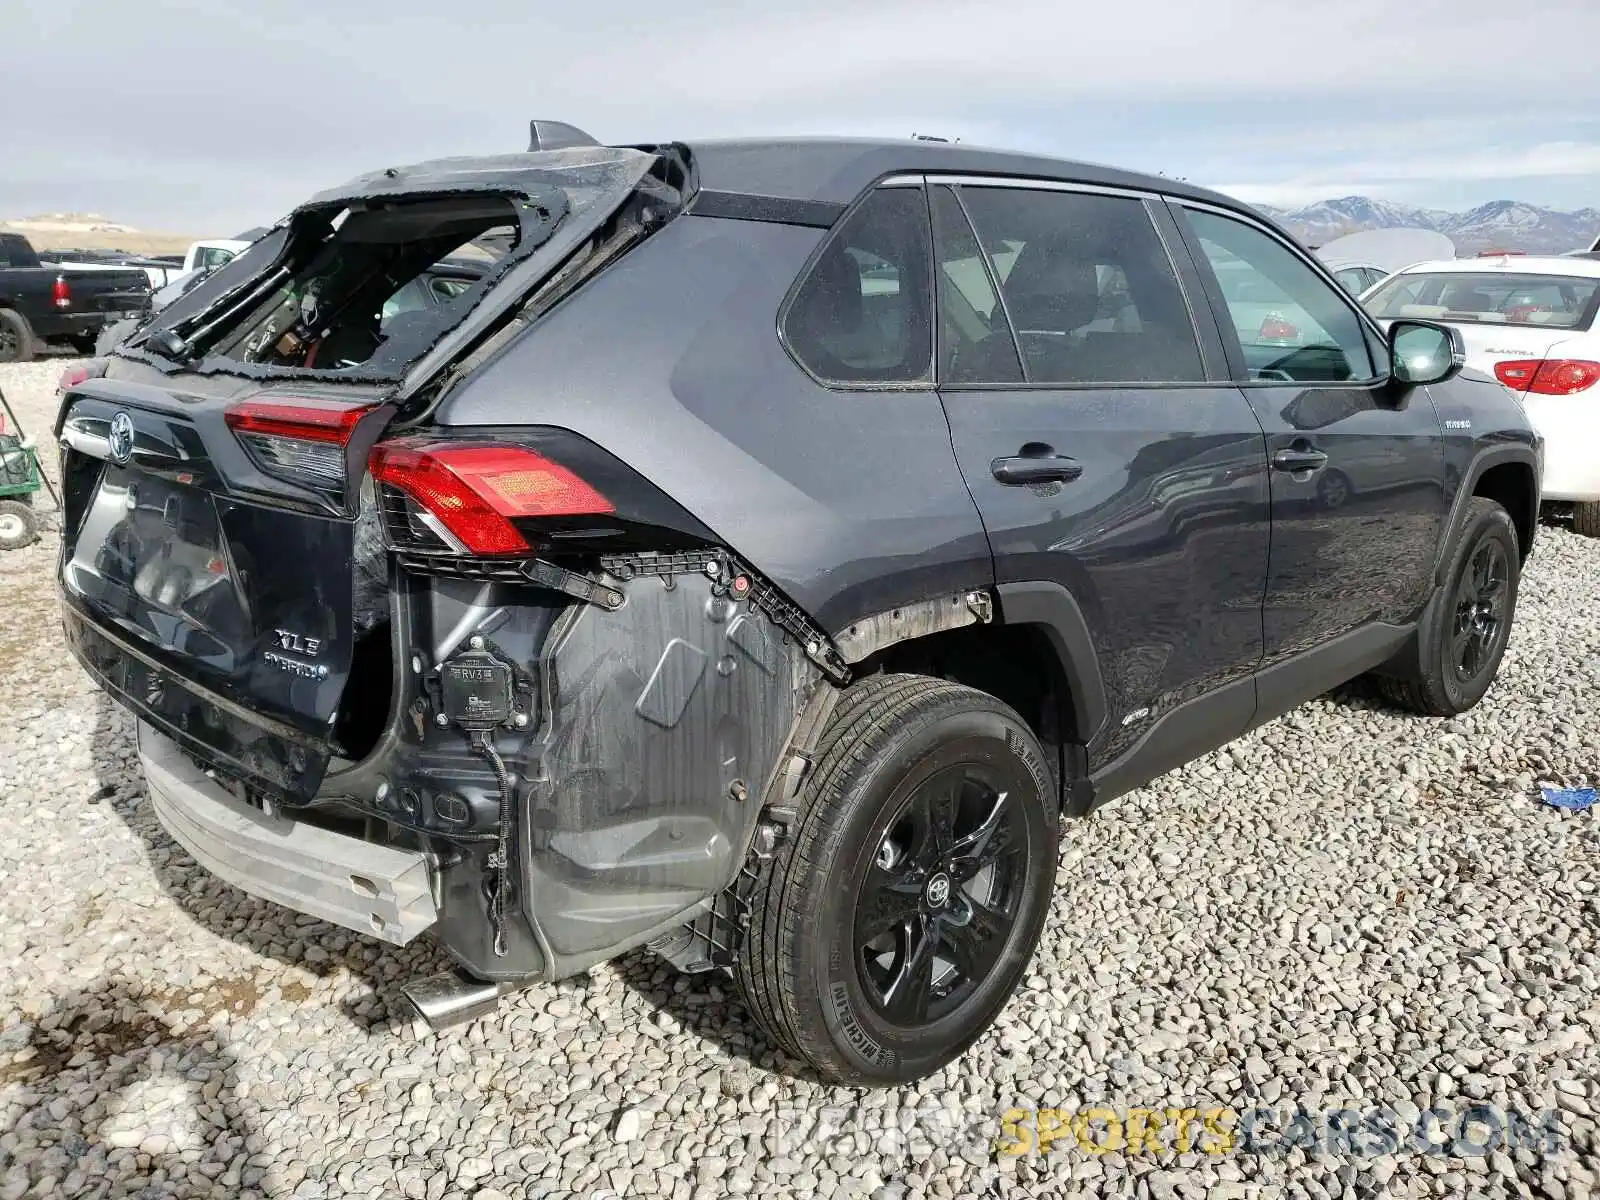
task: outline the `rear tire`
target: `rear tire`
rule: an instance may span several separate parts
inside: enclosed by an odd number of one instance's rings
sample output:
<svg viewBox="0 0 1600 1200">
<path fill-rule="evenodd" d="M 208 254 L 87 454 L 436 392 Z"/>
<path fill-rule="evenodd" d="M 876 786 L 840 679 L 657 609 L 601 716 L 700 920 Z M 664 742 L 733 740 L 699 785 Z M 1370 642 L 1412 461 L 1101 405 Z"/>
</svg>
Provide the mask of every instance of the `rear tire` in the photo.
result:
<svg viewBox="0 0 1600 1200">
<path fill-rule="evenodd" d="M 36 340 L 31 327 L 23 316 L 11 309 L 0 308 L 0 362 L 30 362 L 35 355 Z"/>
<path fill-rule="evenodd" d="M 1574 503 L 1573 514 L 1573 531 L 1587 537 L 1600 537 L 1600 500 Z"/>
<path fill-rule="evenodd" d="M 879 674 L 849 688 L 823 737 L 788 837 L 760 867 L 737 975 L 747 1005 L 773 1038 L 832 1082 L 861 1086 L 900 1085 L 925 1077 L 958 1056 L 990 1026 L 1026 970 L 1050 906 L 1059 833 L 1059 808 L 1038 742 L 1015 712 L 992 696 L 941 679 Z"/>
<path fill-rule="evenodd" d="M 0 550 L 16 549 L 32 543 L 38 537 L 38 523 L 36 515 L 31 506 L 15 500 L 0 500 Z"/>
<path fill-rule="evenodd" d="M 1514 524 L 1505 509 L 1490 499 L 1472 497 L 1467 504 L 1443 584 L 1425 609 L 1417 630 L 1417 658 L 1406 678 L 1380 678 L 1379 685 L 1384 697 L 1396 705 L 1424 715 L 1447 717 L 1466 711 L 1478 703 L 1496 677 L 1513 620 L 1520 569 L 1520 554 Z"/>
</svg>

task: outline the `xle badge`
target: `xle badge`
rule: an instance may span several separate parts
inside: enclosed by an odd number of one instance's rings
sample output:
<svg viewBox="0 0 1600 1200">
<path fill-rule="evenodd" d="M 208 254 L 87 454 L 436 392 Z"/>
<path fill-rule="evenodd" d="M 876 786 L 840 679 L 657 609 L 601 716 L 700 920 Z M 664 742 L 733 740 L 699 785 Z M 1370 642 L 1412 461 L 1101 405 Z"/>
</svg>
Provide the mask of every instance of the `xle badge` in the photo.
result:
<svg viewBox="0 0 1600 1200">
<path fill-rule="evenodd" d="M 326 665 L 310 663 L 282 651 L 314 657 L 320 650 L 323 640 L 284 629 L 274 629 L 276 648 L 267 650 L 263 655 L 264 660 L 276 668 L 305 678 L 320 679 L 328 677 L 329 669 Z"/>
</svg>

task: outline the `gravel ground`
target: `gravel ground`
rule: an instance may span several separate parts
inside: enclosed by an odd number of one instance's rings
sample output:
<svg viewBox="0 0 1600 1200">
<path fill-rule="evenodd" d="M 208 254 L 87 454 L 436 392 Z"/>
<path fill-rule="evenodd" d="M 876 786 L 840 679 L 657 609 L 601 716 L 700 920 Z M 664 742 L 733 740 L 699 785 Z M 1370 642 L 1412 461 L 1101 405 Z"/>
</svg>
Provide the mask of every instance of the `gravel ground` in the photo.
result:
<svg viewBox="0 0 1600 1200">
<path fill-rule="evenodd" d="M 1067 829 L 1059 867 L 1060 897 L 1029 980 L 988 1036 L 942 1074 L 902 1093 L 859 1093 L 818 1086 L 767 1045 L 722 983 L 676 975 L 645 954 L 515 996 L 493 1017 L 426 1039 L 399 1016 L 398 985 L 444 965 L 431 945 L 396 950 L 265 904 L 212 880 L 164 835 L 144 802 L 128 720 L 90 686 L 62 647 L 51 580 L 55 538 L 0 558 L 1 725 L 0 946 L 0 1200 L 26 1195 L 536 1197 L 550 1195 L 1092 1195 L 1158 1197 L 1591 1195 L 1600 1166 L 1594 1115 L 1600 1111 L 1600 812 L 1565 814 L 1534 800 L 1536 781 L 1592 782 L 1599 768 L 1600 546 L 1548 525 L 1523 582 L 1520 612 L 1500 681 L 1477 711 L 1447 723 L 1396 716 L 1355 692 L 1317 701 Z M 1394 1109 L 1404 1122 L 1434 1104 L 1459 1112 L 1472 1103 L 1554 1113 L 1557 1146 L 1452 1156 L 1364 1141 L 1292 1145 L 1287 1116 L 1255 1152 L 1200 1137 L 1183 1153 L 1168 1130 L 1156 1144 L 1091 1154 L 1068 1133 L 1045 1153 L 1010 1155 L 1000 1116 L 1008 1109 Z M 35 433 L 46 434 L 60 361 L 0 368 L 0 385 Z"/>
</svg>

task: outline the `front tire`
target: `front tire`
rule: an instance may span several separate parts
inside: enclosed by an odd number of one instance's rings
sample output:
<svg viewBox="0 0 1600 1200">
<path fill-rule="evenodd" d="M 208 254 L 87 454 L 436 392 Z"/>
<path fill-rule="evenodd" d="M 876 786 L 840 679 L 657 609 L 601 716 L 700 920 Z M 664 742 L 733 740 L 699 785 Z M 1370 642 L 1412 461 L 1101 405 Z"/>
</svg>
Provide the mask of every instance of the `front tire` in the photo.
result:
<svg viewBox="0 0 1600 1200">
<path fill-rule="evenodd" d="M 1399 706 L 1421 714 L 1446 717 L 1464 712 L 1478 704 L 1496 677 L 1513 620 L 1521 563 L 1516 531 L 1507 511 L 1496 502 L 1477 496 L 1468 500 L 1443 585 L 1425 609 L 1417 631 L 1415 662 L 1408 677 L 1381 679 L 1383 695 Z"/>
<path fill-rule="evenodd" d="M 1015 712 L 992 696 L 950 682 L 918 676 L 879 675 L 851 686 L 825 733 L 788 837 L 760 867 L 738 976 L 747 1006 L 774 1038 L 833 1083 L 870 1086 L 900 1085 L 922 1078 L 957 1057 L 991 1025 L 1026 970 L 1049 910 L 1059 832 L 1059 808 L 1040 746 Z"/>
</svg>

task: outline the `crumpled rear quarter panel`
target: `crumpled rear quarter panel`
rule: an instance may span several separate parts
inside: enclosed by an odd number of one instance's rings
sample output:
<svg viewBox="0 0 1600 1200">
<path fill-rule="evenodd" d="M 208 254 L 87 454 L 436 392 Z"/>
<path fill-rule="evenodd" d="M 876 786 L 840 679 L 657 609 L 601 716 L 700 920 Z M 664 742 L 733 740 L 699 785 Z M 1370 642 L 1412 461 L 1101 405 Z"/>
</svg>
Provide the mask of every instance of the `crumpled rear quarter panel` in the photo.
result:
<svg viewBox="0 0 1600 1200">
<path fill-rule="evenodd" d="M 522 832 L 526 882 L 524 910 L 543 935 L 556 964 L 641 941 L 731 883 L 741 863 L 768 783 L 801 706 L 821 677 L 796 645 L 751 604 L 718 595 L 704 574 L 671 577 L 642 576 L 625 584 L 626 605 L 616 612 L 578 605 L 554 632 L 546 656 L 545 728 L 523 757 L 527 819 Z"/>
</svg>

